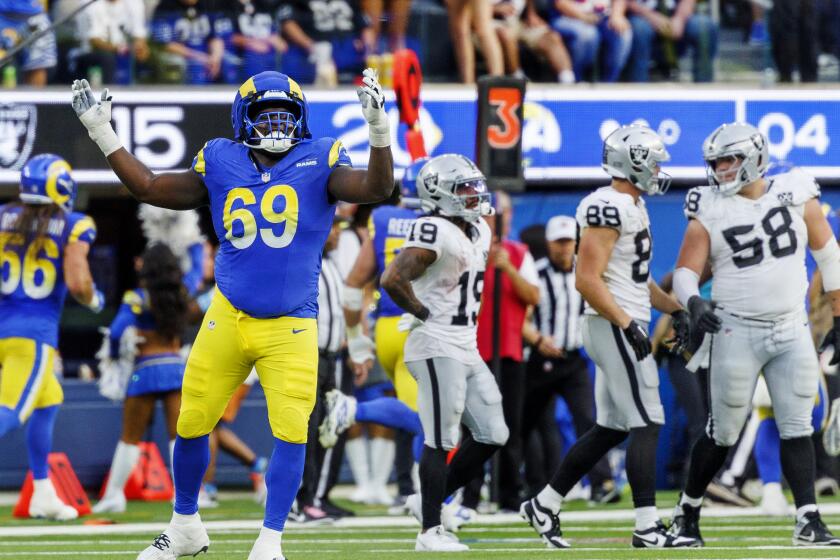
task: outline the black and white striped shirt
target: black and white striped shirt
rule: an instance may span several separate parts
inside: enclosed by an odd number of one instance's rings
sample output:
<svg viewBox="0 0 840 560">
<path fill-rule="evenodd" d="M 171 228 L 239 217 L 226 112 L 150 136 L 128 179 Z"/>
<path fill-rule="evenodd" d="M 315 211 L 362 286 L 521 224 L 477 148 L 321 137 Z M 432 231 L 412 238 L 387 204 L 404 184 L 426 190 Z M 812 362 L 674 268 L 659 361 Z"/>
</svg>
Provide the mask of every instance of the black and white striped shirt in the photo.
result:
<svg viewBox="0 0 840 560">
<path fill-rule="evenodd" d="M 583 311 L 583 299 L 575 287 L 575 277 L 574 268 L 568 271 L 563 271 L 554 267 L 548 258 L 541 258 L 536 264 L 539 277 L 540 293 L 540 302 L 534 311 L 536 325 L 542 335 L 552 337 L 555 345 L 559 348 L 567 351 L 576 350 L 582 346 L 581 322 Z"/>
<path fill-rule="evenodd" d="M 320 351 L 336 352 L 340 349 L 345 335 L 345 325 L 341 299 L 340 295 L 342 290 L 343 281 L 336 264 L 329 258 L 323 258 L 321 271 L 319 279 L 319 286 L 318 301 L 319 311 L 317 319 L 318 329 L 318 345 Z"/>
</svg>

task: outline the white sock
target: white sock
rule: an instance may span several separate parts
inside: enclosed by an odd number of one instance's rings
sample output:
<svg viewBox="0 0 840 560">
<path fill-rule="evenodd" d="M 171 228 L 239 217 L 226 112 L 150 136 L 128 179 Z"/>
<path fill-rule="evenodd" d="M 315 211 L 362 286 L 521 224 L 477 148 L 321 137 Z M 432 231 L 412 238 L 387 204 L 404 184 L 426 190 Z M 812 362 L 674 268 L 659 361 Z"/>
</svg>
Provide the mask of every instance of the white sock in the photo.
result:
<svg viewBox="0 0 840 560">
<path fill-rule="evenodd" d="M 643 507 L 635 508 L 635 528 L 638 532 L 649 528 L 655 525 L 659 518 L 656 507 L 654 506 Z"/>
<path fill-rule="evenodd" d="M 33 495 L 38 495 L 57 494 L 51 481 L 48 477 L 43 479 L 37 479 L 33 480 Z"/>
<path fill-rule="evenodd" d="M 576 80 L 575 79 L 575 75 L 573 71 L 568 69 L 561 71 L 558 75 L 558 82 L 562 84 L 574 84 Z"/>
<path fill-rule="evenodd" d="M 807 513 L 814 512 L 818 511 L 816 504 L 807 504 L 797 509 L 796 514 L 796 520 L 798 521 L 802 520 Z"/>
<path fill-rule="evenodd" d="M 701 507 L 703 502 L 703 498 L 692 498 L 687 495 L 683 493 L 679 501 L 679 505 L 684 505 L 686 504 L 696 508 Z"/>
<path fill-rule="evenodd" d="M 366 438 L 362 437 L 347 440 L 345 447 L 345 453 L 355 481 L 358 487 L 367 488 L 370 483 L 369 465 L 368 460 Z"/>
<path fill-rule="evenodd" d="M 170 470 L 172 470 L 174 465 L 174 457 L 175 439 L 173 439 L 169 441 L 169 450 L 170 466 Z"/>
<path fill-rule="evenodd" d="M 562 509 L 563 496 L 553 489 L 550 485 L 546 485 L 544 489 L 538 493 L 537 500 L 542 506 L 546 507 L 556 514 Z"/>
<path fill-rule="evenodd" d="M 280 548 L 282 539 L 282 532 L 268 528 L 264 526 L 260 529 L 260 533 L 257 540 L 264 544 L 274 547 Z"/>
<path fill-rule="evenodd" d="M 377 437 L 370 440 L 371 464 L 371 483 L 374 488 L 378 489 L 386 487 L 393 467 L 395 455 L 395 445 L 394 441 L 390 439 Z"/>
<path fill-rule="evenodd" d="M 184 514 L 179 514 L 174 511 L 172 517 L 170 525 L 186 525 L 196 523 L 196 522 L 201 523 L 201 521 L 199 513 L 192 514 L 188 515 Z"/>
<path fill-rule="evenodd" d="M 141 451 L 138 445 L 129 444 L 119 440 L 112 461 L 108 483 L 106 490 L 105 497 L 122 494 L 126 483 L 137 463 L 139 459 Z"/>
</svg>

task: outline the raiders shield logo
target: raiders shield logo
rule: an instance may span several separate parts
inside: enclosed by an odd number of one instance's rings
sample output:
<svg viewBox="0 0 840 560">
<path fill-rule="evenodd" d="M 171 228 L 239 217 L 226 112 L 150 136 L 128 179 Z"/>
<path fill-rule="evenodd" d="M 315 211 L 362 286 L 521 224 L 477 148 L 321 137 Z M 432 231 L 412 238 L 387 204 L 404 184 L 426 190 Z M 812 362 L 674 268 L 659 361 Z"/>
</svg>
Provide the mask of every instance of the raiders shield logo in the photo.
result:
<svg viewBox="0 0 840 560">
<path fill-rule="evenodd" d="M 644 164 L 647 160 L 650 151 L 647 147 L 638 145 L 634 145 L 629 147 L 629 154 L 631 162 L 636 166 L 640 166 Z"/>
<path fill-rule="evenodd" d="M 427 190 L 431 193 L 435 192 L 437 188 L 438 184 L 438 180 L 439 178 L 437 173 L 427 175 L 424 180 L 424 184 Z"/>
<path fill-rule="evenodd" d="M 0 168 L 18 170 L 22 167 L 31 154 L 34 142 L 37 122 L 37 110 L 35 105 L 26 104 L 0 105 Z"/>
</svg>

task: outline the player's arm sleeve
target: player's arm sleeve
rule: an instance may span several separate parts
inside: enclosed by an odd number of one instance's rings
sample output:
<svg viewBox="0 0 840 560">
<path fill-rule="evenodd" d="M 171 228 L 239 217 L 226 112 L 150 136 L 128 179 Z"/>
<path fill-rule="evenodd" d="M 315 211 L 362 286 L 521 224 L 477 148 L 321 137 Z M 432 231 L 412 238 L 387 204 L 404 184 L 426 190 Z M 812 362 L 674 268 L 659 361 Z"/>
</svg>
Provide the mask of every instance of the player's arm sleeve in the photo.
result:
<svg viewBox="0 0 840 560">
<path fill-rule="evenodd" d="M 137 324 L 137 317 L 142 311 L 143 302 L 140 294 L 136 291 L 132 290 L 125 293 L 121 304 L 113 321 L 110 326 L 110 354 L 113 359 L 119 356 L 120 340 L 126 329 Z"/>
<path fill-rule="evenodd" d="M 67 239 L 67 244 L 78 242 L 85 242 L 92 245 L 96 238 L 97 232 L 96 226 L 93 220 L 88 216 L 80 214 L 74 216 L 71 219 L 70 233 Z"/>
<path fill-rule="evenodd" d="M 402 248 L 414 247 L 426 249 L 435 253 L 435 260 L 439 259 L 443 251 L 445 240 L 445 233 L 433 219 L 425 218 L 420 218 L 412 224 L 406 237 L 406 241 Z"/>
<path fill-rule="evenodd" d="M 334 140 L 330 149 L 328 157 L 328 163 L 330 170 L 340 166 L 352 167 L 352 163 L 345 148 L 340 140 Z"/>
</svg>

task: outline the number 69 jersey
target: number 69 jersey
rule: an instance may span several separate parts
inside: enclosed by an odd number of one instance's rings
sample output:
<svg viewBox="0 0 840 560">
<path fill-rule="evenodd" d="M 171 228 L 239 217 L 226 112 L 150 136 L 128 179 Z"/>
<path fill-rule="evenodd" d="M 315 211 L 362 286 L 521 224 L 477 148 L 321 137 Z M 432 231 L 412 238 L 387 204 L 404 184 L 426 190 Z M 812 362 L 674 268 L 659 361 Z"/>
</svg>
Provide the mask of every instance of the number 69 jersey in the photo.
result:
<svg viewBox="0 0 840 560">
<path fill-rule="evenodd" d="M 608 262 L 603 278 L 610 292 L 618 305 L 635 320 L 647 323 L 650 321 L 650 290 L 648 285 L 650 260 L 652 256 L 652 241 L 649 229 L 649 219 L 644 200 L 640 197 L 635 202 L 631 195 L 619 192 L 607 185 L 595 191 L 583 199 L 577 208 L 576 217 L 580 230 L 589 227 L 601 227 L 612 228 L 618 231 L 619 235 Z M 596 311 L 586 301 L 585 314 L 597 315 Z"/>
<path fill-rule="evenodd" d="M 768 320 L 803 310 L 808 284 L 805 262 L 805 254 L 808 238 L 804 216 L 804 206 L 809 200 L 820 196 L 820 190 L 814 179 L 802 170 L 795 170 L 769 178 L 766 193 L 755 201 L 737 195 L 723 196 L 703 187 L 691 189 L 687 194 L 684 208 L 686 217 L 698 220 L 710 235 L 710 259 L 713 275 L 712 298 L 728 312 L 743 317 Z"/>
<path fill-rule="evenodd" d="M 317 297 L 322 250 L 332 224 L 335 208 L 327 189 L 329 176 L 335 167 L 351 163 L 341 143 L 330 137 L 300 143 L 270 169 L 258 169 L 245 145 L 224 139 L 215 139 L 208 142 L 193 160 L 192 169 L 201 175 L 208 191 L 214 230 L 220 242 L 215 268 L 216 281 L 220 292 L 237 309 L 257 318 L 282 317 L 315 318 L 318 312 Z"/>
<path fill-rule="evenodd" d="M 477 350 L 476 325 L 480 303 L 487 257 L 491 241 L 490 229 L 484 220 L 478 220 L 470 229 L 471 233 L 469 237 L 462 229 L 448 219 L 436 216 L 424 216 L 415 221 L 410 230 L 403 248 L 416 247 L 434 251 L 436 259 L 423 275 L 411 283 L 416 296 L 431 312 L 425 324 L 411 331 L 405 346 L 405 362 L 438 357 L 448 357 L 468 364 L 482 360 Z"/>
</svg>

